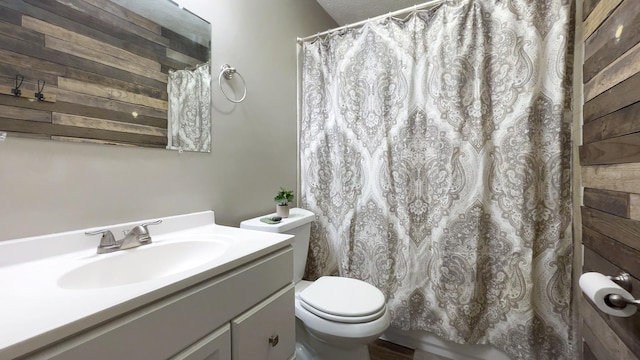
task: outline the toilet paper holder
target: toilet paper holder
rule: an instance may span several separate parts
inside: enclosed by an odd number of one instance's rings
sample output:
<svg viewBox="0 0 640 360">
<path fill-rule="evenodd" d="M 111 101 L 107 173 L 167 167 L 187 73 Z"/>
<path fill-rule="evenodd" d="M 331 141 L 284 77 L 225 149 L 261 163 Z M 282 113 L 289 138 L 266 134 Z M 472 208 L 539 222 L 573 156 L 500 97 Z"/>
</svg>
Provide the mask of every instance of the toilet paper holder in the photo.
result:
<svg viewBox="0 0 640 360">
<path fill-rule="evenodd" d="M 634 300 L 630 300 L 616 294 L 610 294 L 604 299 L 606 304 L 611 307 L 617 309 L 622 309 L 629 305 L 635 305 L 640 306 L 640 300 L 636 299 Z M 631 277 L 628 273 L 622 272 L 617 277 L 608 276 L 608 278 L 617 284 L 621 287 L 630 292 L 632 287 L 631 284 Z"/>
<path fill-rule="evenodd" d="M 607 276 L 608 278 L 627 291 L 631 291 L 632 286 L 631 283 L 631 275 L 625 272 L 621 272 L 618 276 L 614 277 L 610 276 Z"/>
</svg>

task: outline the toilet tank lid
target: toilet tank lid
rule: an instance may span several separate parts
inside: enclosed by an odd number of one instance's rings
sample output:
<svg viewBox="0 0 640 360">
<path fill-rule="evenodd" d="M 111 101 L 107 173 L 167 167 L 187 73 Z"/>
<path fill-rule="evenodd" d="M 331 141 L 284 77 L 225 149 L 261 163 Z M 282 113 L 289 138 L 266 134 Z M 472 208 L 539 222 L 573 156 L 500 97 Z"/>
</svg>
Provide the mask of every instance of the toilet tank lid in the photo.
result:
<svg viewBox="0 0 640 360">
<path fill-rule="evenodd" d="M 240 224 L 240 228 L 277 233 L 285 233 L 292 229 L 311 222 L 315 219 L 315 215 L 313 212 L 299 208 L 292 208 L 290 211 L 289 217 L 283 218 L 281 222 L 277 224 L 268 224 L 260 221 L 260 219 L 267 217 L 275 216 L 275 213 L 267 214 L 243 221 Z"/>
</svg>

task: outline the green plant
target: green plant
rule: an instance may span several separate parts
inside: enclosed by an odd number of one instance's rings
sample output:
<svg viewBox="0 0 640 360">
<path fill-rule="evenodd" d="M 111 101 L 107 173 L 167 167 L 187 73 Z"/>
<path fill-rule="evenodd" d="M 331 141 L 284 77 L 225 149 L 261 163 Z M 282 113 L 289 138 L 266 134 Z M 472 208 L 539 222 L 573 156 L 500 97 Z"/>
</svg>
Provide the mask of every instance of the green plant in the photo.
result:
<svg viewBox="0 0 640 360">
<path fill-rule="evenodd" d="M 291 190 L 286 190 L 285 188 L 281 187 L 274 199 L 278 204 L 279 205 L 287 205 L 288 203 L 293 201 L 294 199 L 293 191 Z"/>
</svg>

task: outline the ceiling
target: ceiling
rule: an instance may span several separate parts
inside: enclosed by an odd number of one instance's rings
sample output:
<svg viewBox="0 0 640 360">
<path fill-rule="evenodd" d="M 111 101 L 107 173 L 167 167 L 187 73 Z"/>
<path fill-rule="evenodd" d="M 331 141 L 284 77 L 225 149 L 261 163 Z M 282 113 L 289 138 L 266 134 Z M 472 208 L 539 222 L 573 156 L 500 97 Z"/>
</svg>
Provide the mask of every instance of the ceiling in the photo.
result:
<svg viewBox="0 0 640 360">
<path fill-rule="evenodd" d="M 340 26 L 357 22 L 394 11 L 399 10 L 415 5 L 427 2 L 427 0 L 316 0 L 325 10 Z"/>
</svg>

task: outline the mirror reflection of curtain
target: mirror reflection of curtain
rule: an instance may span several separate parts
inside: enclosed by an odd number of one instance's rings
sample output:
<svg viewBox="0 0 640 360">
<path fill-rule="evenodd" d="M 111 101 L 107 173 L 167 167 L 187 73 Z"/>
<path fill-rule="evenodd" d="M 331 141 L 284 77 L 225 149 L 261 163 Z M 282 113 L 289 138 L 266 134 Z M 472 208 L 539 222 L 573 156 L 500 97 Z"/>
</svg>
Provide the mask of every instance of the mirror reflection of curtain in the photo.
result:
<svg viewBox="0 0 640 360">
<path fill-rule="evenodd" d="M 211 146 L 211 116 L 210 112 L 211 92 L 211 78 L 209 62 L 198 66 L 193 70 L 179 70 L 169 72 L 168 89 L 169 102 L 168 107 L 168 142 L 167 149 L 204 152 L 210 152 Z"/>
</svg>

